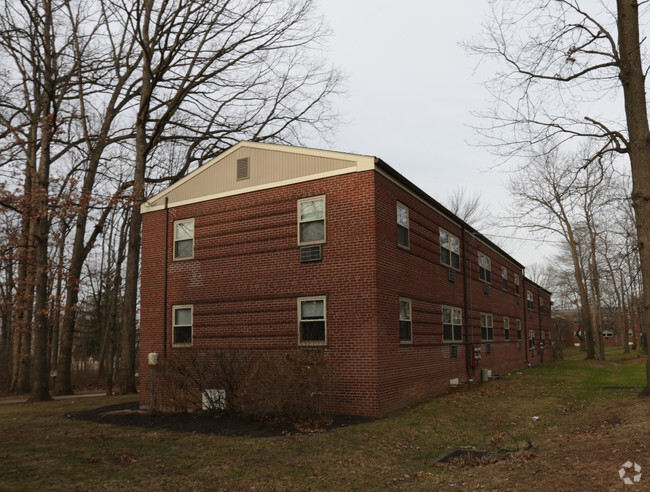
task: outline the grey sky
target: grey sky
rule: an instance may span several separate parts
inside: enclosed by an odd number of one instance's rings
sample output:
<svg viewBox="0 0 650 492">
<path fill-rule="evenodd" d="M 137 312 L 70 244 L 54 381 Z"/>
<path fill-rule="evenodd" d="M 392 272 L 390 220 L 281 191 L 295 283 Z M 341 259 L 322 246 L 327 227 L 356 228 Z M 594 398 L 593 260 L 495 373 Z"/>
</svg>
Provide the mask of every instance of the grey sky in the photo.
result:
<svg viewBox="0 0 650 492">
<path fill-rule="evenodd" d="M 471 40 L 480 30 L 484 12 L 488 9 L 487 0 L 472 0 L 452 2 L 428 0 L 405 0 L 401 2 L 386 0 L 322 0 L 320 6 L 332 31 L 330 60 L 348 74 L 347 96 L 338 100 L 337 108 L 347 122 L 331 140 L 332 150 L 373 155 L 380 157 L 435 198 L 444 203 L 451 192 L 459 186 L 465 186 L 470 194 L 481 193 L 483 200 L 493 213 L 501 213 L 501 205 L 508 200 L 504 184 L 507 177 L 502 170 L 491 169 L 496 159 L 486 150 L 468 144 L 478 140 L 470 125 L 477 122 L 470 112 L 488 108 L 488 95 L 482 85 L 488 67 L 483 67 L 483 74 L 474 74 L 477 59 L 469 55 L 458 43 Z M 535 243 L 502 239 L 491 236 L 520 261 L 526 265 L 542 261 L 550 249 L 536 250 Z M 510 235 L 505 230 L 483 231 L 499 235 Z M 518 231 L 517 236 L 525 236 L 524 231 Z"/>
</svg>

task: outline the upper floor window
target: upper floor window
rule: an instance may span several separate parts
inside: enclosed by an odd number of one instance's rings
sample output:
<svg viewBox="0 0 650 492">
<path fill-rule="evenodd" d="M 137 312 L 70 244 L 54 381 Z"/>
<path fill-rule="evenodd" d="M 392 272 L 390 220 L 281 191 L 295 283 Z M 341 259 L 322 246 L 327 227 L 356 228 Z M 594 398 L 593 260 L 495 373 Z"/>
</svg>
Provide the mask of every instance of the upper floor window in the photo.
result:
<svg viewBox="0 0 650 492">
<path fill-rule="evenodd" d="M 491 261 L 489 257 L 481 253 L 478 253 L 479 277 L 479 279 L 487 283 L 491 283 Z"/>
<path fill-rule="evenodd" d="M 508 272 L 506 268 L 507 267 L 502 267 L 502 282 L 503 290 L 507 290 L 508 288 Z"/>
<path fill-rule="evenodd" d="M 530 291 L 527 291 L 527 306 L 530 311 L 532 311 L 534 306 L 533 295 L 534 294 Z"/>
<path fill-rule="evenodd" d="M 194 257 L 194 219 L 186 219 L 184 220 L 179 220 L 174 222 L 174 259 L 190 259 Z"/>
<path fill-rule="evenodd" d="M 522 336 L 521 321 L 522 320 L 518 319 L 516 321 L 516 332 L 517 340 L 521 342 Z"/>
<path fill-rule="evenodd" d="M 193 306 L 188 305 L 186 306 L 174 306 L 173 311 L 172 346 L 185 346 L 192 345 L 193 337 Z"/>
<path fill-rule="evenodd" d="M 443 341 L 462 341 L 462 313 L 460 308 L 448 307 L 443 306 L 442 309 L 443 337 Z"/>
<path fill-rule="evenodd" d="M 320 345 L 326 343 L 326 301 L 324 296 L 318 297 L 298 298 L 299 343 L 305 345 Z"/>
<path fill-rule="evenodd" d="M 398 202 L 397 205 L 397 222 L 398 244 L 403 247 L 408 248 L 410 244 L 409 237 L 409 209 L 404 205 Z"/>
<path fill-rule="evenodd" d="M 509 319 L 508 317 L 504 317 L 503 324 L 504 322 L 504 340 L 509 341 L 510 339 L 510 328 Z"/>
<path fill-rule="evenodd" d="M 298 201 L 298 240 L 299 244 L 307 244 L 325 242 L 325 196 L 302 199 Z"/>
<path fill-rule="evenodd" d="M 494 339 L 493 324 L 493 318 L 491 314 L 483 313 L 480 314 L 481 328 L 481 341 L 491 341 Z"/>
<path fill-rule="evenodd" d="M 459 239 L 453 235 L 442 229 L 440 231 L 441 263 L 448 266 L 456 269 L 460 269 L 460 254 Z"/>
<path fill-rule="evenodd" d="M 542 297 L 540 295 L 539 300 L 539 308 L 540 314 L 542 314 L 544 310 L 544 301 Z"/>
<path fill-rule="evenodd" d="M 411 306 L 411 300 L 409 299 L 399 298 L 399 322 L 400 342 L 404 343 L 412 341 L 412 329 Z"/>
<path fill-rule="evenodd" d="M 514 278 L 515 292 L 516 295 L 519 295 L 520 291 L 519 276 L 516 274 L 514 274 Z"/>
</svg>

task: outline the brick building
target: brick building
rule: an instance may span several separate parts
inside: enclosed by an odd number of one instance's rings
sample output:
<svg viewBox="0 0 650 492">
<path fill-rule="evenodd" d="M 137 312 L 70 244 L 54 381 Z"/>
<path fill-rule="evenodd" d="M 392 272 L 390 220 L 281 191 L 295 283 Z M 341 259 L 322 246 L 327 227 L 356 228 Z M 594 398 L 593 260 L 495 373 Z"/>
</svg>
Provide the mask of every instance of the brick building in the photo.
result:
<svg viewBox="0 0 650 492">
<path fill-rule="evenodd" d="M 380 159 L 374 157 L 267 144 L 241 142 L 142 205 L 143 221 L 140 369 L 141 406 L 149 406 L 150 373 L 146 354 L 156 351 L 163 359 L 176 351 L 200 348 L 206 350 L 235 346 L 268 351 L 300 347 L 325 352 L 333 371 L 327 406 L 334 412 L 375 416 L 445 391 L 452 385 L 481 380 L 481 368 L 499 374 L 550 358 L 550 293 L 525 278 L 523 266 Z M 479 348 L 481 360 L 473 359 Z"/>
</svg>

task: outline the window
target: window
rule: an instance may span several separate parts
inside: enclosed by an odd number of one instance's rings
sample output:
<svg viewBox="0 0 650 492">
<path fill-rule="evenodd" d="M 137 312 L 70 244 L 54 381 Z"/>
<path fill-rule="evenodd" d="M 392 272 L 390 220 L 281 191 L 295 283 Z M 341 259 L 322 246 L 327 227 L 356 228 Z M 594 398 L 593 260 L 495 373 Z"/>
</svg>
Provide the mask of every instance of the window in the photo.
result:
<svg viewBox="0 0 650 492">
<path fill-rule="evenodd" d="M 533 305 L 534 303 L 533 298 L 533 294 L 531 291 L 527 291 L 527 302 L 528 308 L 531 312 L 533 309 Z"/>
<path fill-rule="evenodd" d="M 441 263 L 455 269 L 460 269 L 459 243 L 459 239 L 441 228 L 440 230 Z"/>
<path fill-rule="evenodd" d="M 542 297 L 540 295 L 539 300 L 539 308 L 540 314 L 543 314 L 544 308 L 544 302 Z"/>
<path fill-rule="evenodd" d="M 462 314 L 460 308 L 447 307 L 443 306 L 442 311 L 443 337 L 443 341 L 448 341 L 453 342 L 462 341 Z"/>
<path fill-rule="evenodd" d="M 517 340 L 521 342 L 522 336 L 521 321 L 522 320 L 518 319 L 516 321 L 516 332 Z"/>
<path fill-rule="evenodd" d="M 520 293 L 520 291 L 519 276 L 516 274 L 514 274 L 515 293 L 517 295 L 521 294 Z"/>
<path fill-rule="evenodd" d="M 398 241 L 398 245 L 409 249 L 409 211 L 407 207 L 402 204 L 398 202 L 397 205 L 397 223 Z"/>
<path fill-rule="evenodd" d="M 535 335 L 534 330 L 529 330 L 529 348 L 532 350 L 534 350 L 535 346 Z"/>
<path fill-rule="evenodd" d="M 602 333 L 603 337 L 606 339 L 612 338 L 613 336 L 613 330 L 603 330 Z"/>
<path fill-rule="evenodd" d="M 507 267 L 502 267 L 502 282 L 503 290 L 507 290 L 508 288 L 508 272 L 506 268 Z"/>
<path fill-rule="evenodd" d="M 320 243 L 325 241 L 325 197 L 314 197 L 312 198 L 302 199 L 298 201 L 298 240 L 299 244 L 307 244 Z"/>
<path fill-rule="evenodd" d="M 299 343 L 303 345 L 321 345 L 326 343 L 326 304 L 325 297 L 309 297 L 298 299 L 299 335 Z"/>
<path fill-rule="evenodd" d="M 491 314 L 481 313 L 480 317 L 481 323 L 481 340 L 486 341 L 493 341 L 493 319 Z"/>
<path fill-rule="evenodd" d="M 174 222 L 174 259 L 190 259 L 194 257 L 194 219 L 178 220 Z"/>
<path fill-rule="evenodd" d="M 505 341 L 509 341 L 510 339 L 510 328 L 509 319 L 508 317 L 504 317 L 503 324 L 504 322 L 504 339 Z"/>
<path fill-rule="evenodd" d="M 400 342 L 404 343 L 412 341 L 412 330 L 411 307 L 411 299 L 406 299 L 400 298 L 399 303 L 399 322 Z"/>
<path fill-rule="evenodd" d="M 185 346 L 192 345 L 193 339 L 193 306 L 188 305 L 186 306 L 173 306 L 173 313 L 172 346 Z"/>
<path fill-rule="evenodd" d="M 479 275 L 479 279 L 487 283 L 491 283 L 491 263 L 490 258 L 485 255 L 481 253 L 478 253 Z"/>
</svg>

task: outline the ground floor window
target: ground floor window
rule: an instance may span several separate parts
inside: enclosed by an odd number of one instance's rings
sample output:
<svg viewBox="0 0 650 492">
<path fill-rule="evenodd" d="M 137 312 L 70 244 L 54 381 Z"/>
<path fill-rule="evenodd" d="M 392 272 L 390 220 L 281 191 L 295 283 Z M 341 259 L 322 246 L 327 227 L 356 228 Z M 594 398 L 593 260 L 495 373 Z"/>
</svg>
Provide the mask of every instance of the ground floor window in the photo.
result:
<svg viewBox="0 0 650 492">
<path fill-rule="evenodd" d="M 185 305 L 183 306 L 173 306 L 173 313 L 172 346 L 183 346 L 192 345 L 193 339 L 193 305 Z"/>
<path fill-rule="evenodd" d="M 510 328 L 509 319 L 508 317 L 504 317 L 504 322 L 503 320 L 504 326 L 504 339 L 505 341 L 509 341 L 510 339 Z"/>
<path fill-rule="evenodd" d="M 305 345 L 317 345 L 326 343 L 326 300 L 323 295 L 318 297 L 307 297 L 298 299 L 299 337 L 299 343 Z"/>
<path fill-rule="evenodd" d="M 462 341 L 462 313 L 460 308 L 442 306 L 443 341 Z"/>
<path fill-rule="evenodd" d="M 534 330 L 529 330 L 529 347 L 531 350 L 535 348 L 535 334 Z"/>
<path fill-rule="evenodd" d="M 399 323 L 400 343 L 408 343 L 412 341 L 412 329 L 411 306 L 411 299 L 399 298 Z"/>
</svg>

